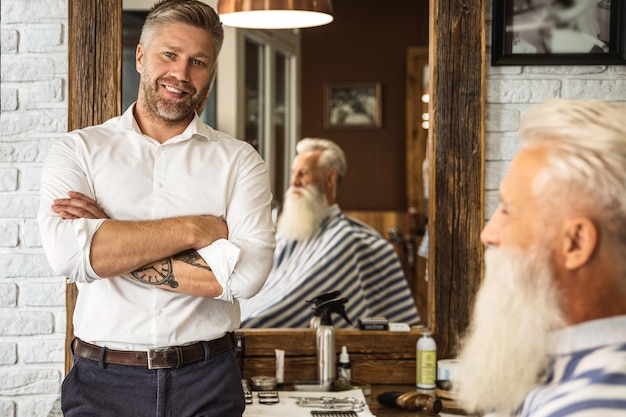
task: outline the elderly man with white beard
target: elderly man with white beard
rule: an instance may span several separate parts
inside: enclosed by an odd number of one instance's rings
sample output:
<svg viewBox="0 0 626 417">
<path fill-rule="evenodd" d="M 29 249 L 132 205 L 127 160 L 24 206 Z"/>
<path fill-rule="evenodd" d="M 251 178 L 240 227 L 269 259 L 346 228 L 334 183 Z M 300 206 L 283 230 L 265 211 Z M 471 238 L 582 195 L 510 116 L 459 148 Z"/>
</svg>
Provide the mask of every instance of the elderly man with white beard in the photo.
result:
<svg viewBox="0 0 626 417">
<path fill-rule="evenodd" d="M 296 156 L 293 162 L 290 186 L 285 195 L 284 208 L 277 223 L 277 241 L 272 270 L 260 292 L 253 298 L 241 301 L 242 327 L 308 327 L 313 314 L 311 306 L 305 301 L 323 293 L 337 291 L 347 299 L 346 312 L 351 321 L 367 317 L 386 317 L 390 322 L 417 323 L 419 316 L 394 247 L 372 228 L 342 213 L 337 203 L 337 189 L 346 172 L 347 165 L 344 153 L 334 142 L 325 139 L 307 138 L 298 142 Z M 334 327 L 349 327 L 348 323 L 343 320 L 334 320 Z"/>
<path fill-rule="evenodd" d="M 470 328 L 460 355 L 462 372 L 456 387 L 460 400 L 468 411 L 485 413 L 496 416 L 554 417 L 561 416 L 626 416 L 626 123 L 626 105 L 596 101 L 554 99 L 538 105 L 526 112 L 520 124 L 521 151 L 513 160 L 499 191 L 500 205 L 481 234 L 481 240 L 487 245 L 485 281 L 478 294 Z"/>
</svg>

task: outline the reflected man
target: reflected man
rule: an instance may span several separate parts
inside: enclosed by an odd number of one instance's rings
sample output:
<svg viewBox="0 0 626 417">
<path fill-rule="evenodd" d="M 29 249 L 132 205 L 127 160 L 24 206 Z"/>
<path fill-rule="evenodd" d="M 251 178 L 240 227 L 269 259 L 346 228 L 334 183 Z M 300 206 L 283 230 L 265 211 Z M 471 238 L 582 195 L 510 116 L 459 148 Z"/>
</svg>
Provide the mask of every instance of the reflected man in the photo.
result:
<svg viewBox="0 0 626 417">
<path fill-rule="evenodd" d="M 393 322 L 417 323 L 419 316 L 394 247 L 372 228 L 342 213 L 336 201 L 338 187 L 346 173 L 347 165 L 344 153 L 334 142 L 324 139 L 306 138 L 297 143 L 297 154 L 293 162 L 290 186 L 286 193 L 284 207 L 277 225 L 277 245 L 272 269 L 261 291 L 254 297 L 241 303 L 242 313 L 242 327 L 307 327 L 313 314 L 308 300 L 325 292 L 338 291 L 349 300 L 346 306 L 348 317 L 353 321 L 367 317 L 382 316 Z M 349 326 L 342 319 L 334 323 L 337 328 Z"/>
<path fill-rule="evenodd" d="M 469 333 L 460 356 L 463 371 L 458 385 L 459 397 L 469 411 L 493 412 L 503 416 L 515 415 L 528 417 L 625 415 L 626 411 L 626 127 L 626 105 L 588 100 L 568 100 L 556 99 L 537 105 L 525 114 L 519 126 L 523 148 L 514 159 L 500 187 L 500 204 L 482 233 L 481 240 L 487 245 L 485 281 L 478 294 Z"/>
</svg>

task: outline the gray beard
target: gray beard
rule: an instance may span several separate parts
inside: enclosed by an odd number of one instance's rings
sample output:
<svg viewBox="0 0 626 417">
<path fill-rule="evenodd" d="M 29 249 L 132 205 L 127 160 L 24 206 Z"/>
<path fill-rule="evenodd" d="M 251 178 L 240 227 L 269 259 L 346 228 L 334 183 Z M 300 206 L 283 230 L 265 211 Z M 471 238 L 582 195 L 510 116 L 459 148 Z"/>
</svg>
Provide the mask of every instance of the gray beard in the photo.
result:
<svg viewBox="0 0 626 417">
<path fill-rule="evenodd" d="M 210 87 L 210 84 L 201 90 L 199 95 L 195 89 L 192 94 L 185 100 L 178 101 L 165 99 L 159 95 L 160 80 L 153 80 L 147 66 L 141 74 L 140 82 L 142 86 L 143 99 L 151 117 L 155 120 L 161 120 L 175 124 L 183 122 L 187 123 L 188 119 L 192 117 L 195 111 L 202 103 L 201 99 Z"/>
<path fill-rule="evenodd" d="M 484 283 L 478 293 L 471 324 L 460 354 L 461 370 L 459 380 L 454 382 L 454 388 L 465 409 L 470 412 L 498 412 L 506 415 L 516 412 L 531 389 L 541 382 L 549 365 L 549 353 L 551 345 L 551 332 L 564 326 L 565 321 L 559 305 L 549 250 L 537 247 L 525 251 L 490 248 L 486 254 L 486 271 Z"/>
<path fill-rule="evenodd" d="M 326 215 L 328 209 L 328 205 L 325 197 L 321 191 L 313 185 L 296 188 L 302 195 L 294 194 L 294 187 L 290 187 L 285 194 L 284 208 L 277 222 L 277 236 L 291 240 L 305 240 L 314 237 L 317 233 Z"/>
</svg>

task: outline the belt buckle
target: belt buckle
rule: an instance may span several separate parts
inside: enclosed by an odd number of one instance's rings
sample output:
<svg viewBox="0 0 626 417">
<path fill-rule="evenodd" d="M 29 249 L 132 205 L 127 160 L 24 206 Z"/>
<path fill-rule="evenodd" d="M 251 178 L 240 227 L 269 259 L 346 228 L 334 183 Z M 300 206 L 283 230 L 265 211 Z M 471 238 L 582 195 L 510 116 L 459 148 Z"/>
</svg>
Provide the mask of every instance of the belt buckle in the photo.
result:
<svg viewBox="0 0 626 417">
<path fill-rule="evenodd" d="M 173 347 L 169 347 L 148 349 L 147 351 L 148 369 L 160 369 L 179 368 L 182 364 L 182 352 L 180 347 L 175 346 Z M 171 351 L 175 353 L 176 360 L 176 364 L 168 364 L 166 358 L 168 358 Z M 152 357 L 159 354 L 162 354 L 163 358 L 160 362 L 158 358 Z"/>
</svg>

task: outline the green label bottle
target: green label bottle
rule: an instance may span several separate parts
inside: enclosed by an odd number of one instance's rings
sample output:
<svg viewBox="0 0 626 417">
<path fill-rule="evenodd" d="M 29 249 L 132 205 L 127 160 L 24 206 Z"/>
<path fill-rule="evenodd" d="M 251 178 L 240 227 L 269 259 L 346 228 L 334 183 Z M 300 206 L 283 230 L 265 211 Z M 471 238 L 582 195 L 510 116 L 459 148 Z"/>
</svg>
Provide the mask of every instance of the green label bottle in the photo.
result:
<svg viewBox="0 0 626 417">
<path fill-rule="evenodd" d="M 436 344 L 434 340 L 431 336 L 431 332 L 423 332 L 416 345 L 416 384 L 417 388 L 430 390 L 435 388 L 435 383 L 437 372 L 437 359 Z"/>
</svg>

